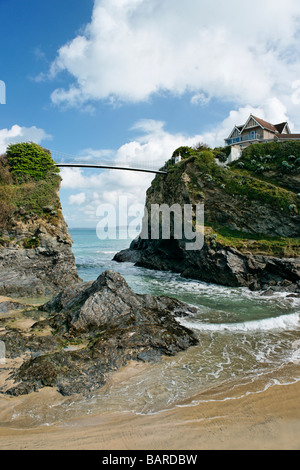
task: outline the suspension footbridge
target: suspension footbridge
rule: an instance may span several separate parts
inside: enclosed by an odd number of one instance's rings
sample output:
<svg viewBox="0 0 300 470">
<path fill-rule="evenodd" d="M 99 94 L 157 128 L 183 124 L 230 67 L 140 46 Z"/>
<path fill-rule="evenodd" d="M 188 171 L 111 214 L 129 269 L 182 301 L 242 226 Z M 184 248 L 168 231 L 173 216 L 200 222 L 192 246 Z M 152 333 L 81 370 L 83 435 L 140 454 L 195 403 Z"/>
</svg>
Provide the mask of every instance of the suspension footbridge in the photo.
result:
<svg viewBox="0 0 300 470">
<path fill-rule="evenodd" d="M 156 160 L 143 162 L 125 161 L 99 159 L 97 162 L 95 157 L 85 156 L 80 157 L 60 152 L 55 150 L 50 150 L 51 154 L 56 166 L 60 168 L 82 168 L 105 169 L 129 171 L 158 174 L 167 174 L 167 170 L 161 168 L 161 163 Z"/>
</svg>

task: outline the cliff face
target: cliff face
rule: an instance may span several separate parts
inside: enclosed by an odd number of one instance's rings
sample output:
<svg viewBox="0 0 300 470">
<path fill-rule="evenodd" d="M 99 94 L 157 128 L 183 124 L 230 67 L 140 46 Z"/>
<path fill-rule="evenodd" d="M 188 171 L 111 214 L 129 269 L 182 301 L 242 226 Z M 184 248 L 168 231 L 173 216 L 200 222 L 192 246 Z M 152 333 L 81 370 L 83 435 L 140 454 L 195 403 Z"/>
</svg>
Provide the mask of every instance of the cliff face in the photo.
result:
<svg viewBox="0 0 300 470">
<path fill-rule="evenodd" d="M 263 289 L 288 289 L 292 292 L 300 292 L 300 239 L 300 188 L 299 179 L 300 159 L 291 154 L 290 167 L 285 166 L 279 145 L 284 144 L 277 144 L 275 156 L 265 154 L 267 150 L 262 146 L 252 146 L 251 152 L 256 147 L 257 161 L 246 153 L 240 161 L 225 167 L 218 165 L 215 158 L 216 152 L 205 149 L 196 151 L 182 147 L 180 151 L 184 158 L 181 162 L 170 166 L 167 176 L 157 176 L 147 192 L 146 205 L 149 215 L 153 204 L 166 204 L 170 207 L 174 204 L 178 204 L 182 207 L 186 204 L 196 205 L 203 204 L 205 211 L 205 240 L 202 250 L 186 251 L 186 240 L 174 238 L 174 229 L 171 225 L 171 240 L 151 240 L 151 217 L 148 218 L 148 227 L 144 227 L 144 232 L 148 232 L 149 239 L 139 238 L 133 242 L 130 248 L 116 255 L 115 261 L 132 261 L 141 266 L 162 270 L 171 270 L 180 273 L 184 276 L 229 286 L 247 286 L 254 290 Z"/>
<path fill-rule="evenodd" d="M 18 221 L 15 226 L 6 232 L 2 241 L 6 239 L 0 249 L 0 295 L 20 297 L 25 296 L 50 296 L 56 293 L 62 288 L 78 282 L 79 278 L 77 273 L 74 256 L 72 252 L 72 241 L 65 222 L 62 218 L 55 227 L 45 223 L 41 218 L 36 220 Z"/>
<path fill-rule="evenodd" d="M 51 168 L 38 180 L 20 170 L 16 177 L 6 156 L 1 156 L 0 161 L 0 202 L 2 210 L 0 218 L 0 295 L 20 297 L 27 296 L 51 296 L 68 285 L 75 284 L 80 281 L 76 269 L 75 260 L 72 251 L 72 240 L 63 217 L 59 198 L 60 178 L 55 169 Z"/>
</svg>

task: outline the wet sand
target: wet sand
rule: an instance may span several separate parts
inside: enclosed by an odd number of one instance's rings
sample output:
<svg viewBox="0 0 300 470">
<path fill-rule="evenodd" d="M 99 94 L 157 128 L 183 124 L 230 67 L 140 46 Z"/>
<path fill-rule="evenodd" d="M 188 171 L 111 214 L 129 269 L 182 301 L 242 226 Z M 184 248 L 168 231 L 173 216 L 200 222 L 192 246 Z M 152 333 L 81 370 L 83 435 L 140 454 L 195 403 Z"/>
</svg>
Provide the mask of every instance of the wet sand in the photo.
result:
<svg viewBox="0 0 300 470">
<path fill-rule="evenodd" d="M 288 385 L 275 385 L 262 392 L 245 394 L 239 398 L 235 396 L 228 396 L 215 401 L 209 401 L 209 396 L 192 397 L 199 403 L 191 407 L 191 403 L 152 415 L 136 415 L 128 413 L 101 413 L 51 426 L 19 430 L 4 426 L 0 428 L 0 450 L 7 450 L 161 450 L 220 450 L 224 449 L 237 450 L 289 450 L 300 449 L 300 382 Z M 5 415 L 5 405 L 0 410 L 0 417 Z M 12 400 L 23 401 L 20 397 Z M 53 395 L 54 391 L 47 392 Z"/>
</svg>

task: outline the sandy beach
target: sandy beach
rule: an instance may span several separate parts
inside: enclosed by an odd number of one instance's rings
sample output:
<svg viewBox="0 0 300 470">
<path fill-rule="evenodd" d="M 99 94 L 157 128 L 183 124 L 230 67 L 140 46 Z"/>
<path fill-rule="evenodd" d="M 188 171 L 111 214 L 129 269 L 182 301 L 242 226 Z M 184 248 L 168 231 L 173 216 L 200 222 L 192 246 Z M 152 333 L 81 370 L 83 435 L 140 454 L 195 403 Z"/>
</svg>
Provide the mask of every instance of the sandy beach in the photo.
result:
<svg viewBox="0 0 300 470">
<path fill-rule="evenodd" d="M 287 385 L 274 385 L 259 393 L 253 390 L 242 394 L 237 390 L 233 396 L 219 394 L 219 398 L 210 400 L 209 392 L 204 396 L 193 397 L 193 401 L 153 415 L 138 415 L 127 413 L 99 413 L 47 427 L 30 428 L 22 430 L 3 425 L 0 428 L 0 450 L 179 450 L 289 450 L 300 449 L 300 382 Z M 49 390 L 43 392 L 43 400 L 53 397 L 56 392 Z M 2 418 L 8 413 L 8 409 L 2 401 L 0 414 Z M 31 399 L 35 400 L 42 395 L 34 394 Z M 21 397 L 9 400 L 23 401 Z"/>
</svg>

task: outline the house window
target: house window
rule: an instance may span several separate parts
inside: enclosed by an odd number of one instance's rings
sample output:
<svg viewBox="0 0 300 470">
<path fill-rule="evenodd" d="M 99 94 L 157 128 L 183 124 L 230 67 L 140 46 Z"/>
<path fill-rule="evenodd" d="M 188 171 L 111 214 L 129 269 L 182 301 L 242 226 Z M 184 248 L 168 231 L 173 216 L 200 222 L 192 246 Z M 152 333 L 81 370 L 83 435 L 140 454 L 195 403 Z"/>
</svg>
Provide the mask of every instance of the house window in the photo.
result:
<svg viewBox="0 0 300 470">
<path fill-rule="evenodd" d="M 250 134 L 250 139 L 255 139 L 256 137 L 256 131 L 251 131 Z"/>
</svg>

